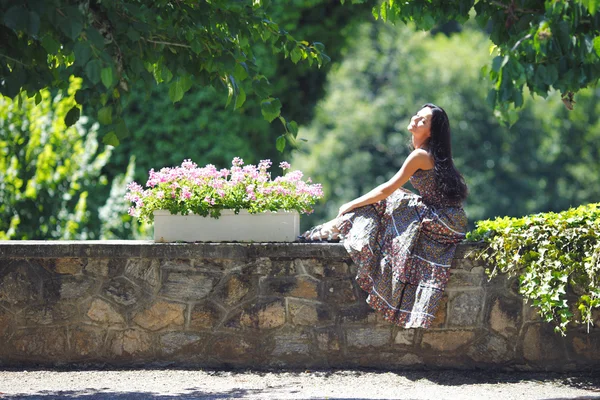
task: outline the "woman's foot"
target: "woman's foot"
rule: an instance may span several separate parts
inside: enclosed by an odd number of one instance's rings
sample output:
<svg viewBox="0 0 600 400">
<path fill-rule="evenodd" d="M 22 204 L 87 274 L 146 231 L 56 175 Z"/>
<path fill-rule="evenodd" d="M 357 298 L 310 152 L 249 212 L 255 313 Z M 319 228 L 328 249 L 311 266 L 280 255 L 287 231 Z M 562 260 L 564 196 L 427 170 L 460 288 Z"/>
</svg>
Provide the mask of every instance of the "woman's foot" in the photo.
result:
<svg viewBox="0 0 600 400">
<path fill-rule="evenodd" d="M 308 230 L 298 237 L 302 241 L 319 241 L 340 242 L 340 232 L 336 224 L 336 220 L 332 220 L 324 224 L 318 225 Z"/>
</svg>

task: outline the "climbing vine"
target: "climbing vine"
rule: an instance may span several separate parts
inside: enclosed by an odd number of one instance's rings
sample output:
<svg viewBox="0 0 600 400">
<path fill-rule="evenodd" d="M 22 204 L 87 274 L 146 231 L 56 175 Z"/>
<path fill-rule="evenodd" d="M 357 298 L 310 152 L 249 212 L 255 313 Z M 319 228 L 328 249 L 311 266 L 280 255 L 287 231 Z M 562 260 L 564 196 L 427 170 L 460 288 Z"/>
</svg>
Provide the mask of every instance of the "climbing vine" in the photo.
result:
<svg viewBox="0 0 600 400">
<path fill-rule="evenodd" d="M 532 302 L 544 320 L 555 324 L 555 331 L 565 335 L 569 323 L 587 324 L 588 328 L 593 324 L 593 310 L 600 307 L 600 203 L 593 203 L 557 213 L 543 213 L 517 218 L 504 217 L 478 222 L 476 229 L 468 234 L 467 239 L 471 241 L 483 241 L 488 245 L 476 254 L 489 265 L 486 271 L 491 278 L 500 273 L 519 276 L 519 292 Z M 576 303 L 570 302 L 567 293 L 572 291 L 577 297 Z"/>
</svg>

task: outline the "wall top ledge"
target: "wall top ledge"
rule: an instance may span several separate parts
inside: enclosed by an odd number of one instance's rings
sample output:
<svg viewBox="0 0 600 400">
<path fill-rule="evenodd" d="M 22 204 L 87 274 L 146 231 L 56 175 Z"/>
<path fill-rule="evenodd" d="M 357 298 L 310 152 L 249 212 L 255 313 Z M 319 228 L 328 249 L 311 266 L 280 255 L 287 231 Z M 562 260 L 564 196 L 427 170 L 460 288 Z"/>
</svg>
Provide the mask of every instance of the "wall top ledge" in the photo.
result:
<svg viewBox="0 0 600 400">
<path fill-rule="evenodd" d="M 342 244 L 337 243 L 238 243 L 234 242 L 170 243 L 156 243 L 151 240 L 110 240 L 68 241 L 0 241 L 0 258 L 151 258 L 205 258 L 248 259 L 264 257 L 275 258 L 308 258 L 341 259 L 349 258 Z M 483 246 L 479 243 L 462 243 L 458 247 L 454 258 L 462 258 L 470 251 Z"/>
</svg>

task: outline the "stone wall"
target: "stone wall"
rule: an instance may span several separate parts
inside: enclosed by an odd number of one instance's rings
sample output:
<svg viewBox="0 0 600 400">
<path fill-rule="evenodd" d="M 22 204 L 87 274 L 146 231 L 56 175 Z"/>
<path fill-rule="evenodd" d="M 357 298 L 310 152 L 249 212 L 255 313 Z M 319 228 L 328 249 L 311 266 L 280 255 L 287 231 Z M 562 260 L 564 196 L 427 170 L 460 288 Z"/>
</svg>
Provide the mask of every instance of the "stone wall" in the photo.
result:
<svg viewBox="0 0 600 400">
<path fill-rule="evenodd" d="M 433 328 L 402 330 L 383 321 L 364 303 L 365 295 L 354 282 L 355 267 L 340 244 L 156 244 L 152 242 L 0 242 L 0 366 L 54 366 L 75 365 L 130 366 L 167 365 L 205 367 L 305 368 L 370 367 L 385 369 L 436 367 L 550 370 L 581 370 L 600 366 L 600 327 L 571 328 L 568 337 L 556 335 L 516 293 L 516 281 L 501 277 L 488 282 L 482 265 L 464 257 L 474 247 L 462 244 L 457 252 L 448 288 Z"/>
</svg>

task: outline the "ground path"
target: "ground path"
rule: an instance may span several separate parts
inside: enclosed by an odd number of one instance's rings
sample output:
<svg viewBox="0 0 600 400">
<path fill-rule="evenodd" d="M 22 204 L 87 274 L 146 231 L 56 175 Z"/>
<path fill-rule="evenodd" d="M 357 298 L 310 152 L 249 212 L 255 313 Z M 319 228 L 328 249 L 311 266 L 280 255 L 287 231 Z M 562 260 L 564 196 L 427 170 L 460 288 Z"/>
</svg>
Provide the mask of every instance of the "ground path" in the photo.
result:
<svg viewBox="0 0 600 400">
<path fill-rule="evenodd" d="M 506 373 L 479 371 L 406 371 L 402 372 L 340 371 L 267 372 L 251 371 L 228 372 L 204 370 L 146 369 L 147 370 L 99 371 L 22 371 L 16 370 L 0 371 L 0 399 L 74 399 L 85 400 L 108 399 L 122 400 L 129 399 L 169 400 L 184 399 L 278 399 L 328 399 L 332 400 L 355 399 L 477 399 L 489 400 L 512 399 L 600 399 L 600 372 L 583 374 L 529 373 L 520 372 Z"/>
</svg>

